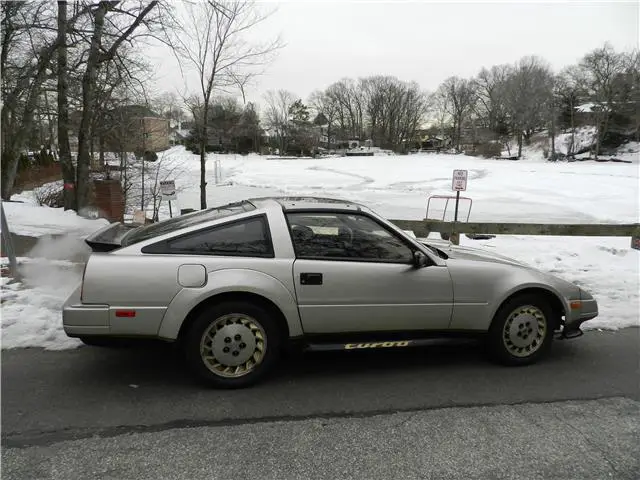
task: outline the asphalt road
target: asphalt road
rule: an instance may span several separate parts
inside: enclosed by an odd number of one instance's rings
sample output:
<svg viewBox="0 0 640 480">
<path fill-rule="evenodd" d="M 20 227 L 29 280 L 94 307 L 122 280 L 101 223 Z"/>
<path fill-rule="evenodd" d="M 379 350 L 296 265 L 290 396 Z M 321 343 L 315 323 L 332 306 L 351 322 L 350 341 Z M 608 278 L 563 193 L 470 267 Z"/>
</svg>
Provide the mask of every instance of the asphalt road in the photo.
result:
<svg viewBox="0 0 640 480">
<path fill-rule="evenodd" d="M 3 478 L 75 478 L 63 465 L 34 472 L 28 465 L 45 465 L 57 457 L 83 469 L 76 478 L 128 478 L 154 473 L 156 478 L 182 478 L 175 472 L 155 470 L 149 465 L 175 455 L 191 445 L 214 447 L 217 438 L 241 443 L 238 450 L 215 454 L 216 464 L 229 466 L 225 471 L 199 470 L 220 478 L 243 478 L 254 466 L 270 478 L 296 478 L 281 472 L 283 459 L 299 448 L 299 454 L 326 458 L 327 478 L 348 478 L 353 473 L 343 448 L 354 449 L 356 465 L 381 448 L 380 458 L 370 460 L 382 470 L 370 477 L 389 478 L 389 459 L 398 448 L 408 456 L 396 468 L 412 468 L 427 461 L 438 462 L 442 478 L 549 478 L 549 465 L 570 466 L 575 461 L 564 450 L 552 449 L 544 442 L 584 445 L 577 461 L 592 464 L 594 476 L 574 476 L 578 470 L 557 470 L 553 478 L 640 478 L 637 439 L 640 435 L 640 329 L 634 328 L 615 332 L 589 332 L 579 339 L 557 342 L 550 357 L 542 363 L 525 368 L 505 368 L 486 362 L 476 344 L 458 341 L 421 349 L 367 352 L 318 353 L 287 357 L 277 374 L 263 384 L 247 390 L 221 391 L 204 388 L 187 374 L 179 357 L 171 348 L 157 347 L 134 350 L 112 350 L 84 347 L 74 351 L 48 352 L 37 349 L 2 351 L 2 420 Z M 268 463 L 245 460 L 246 471 L 231 462 L 243 451 L 247 454 L 261 446 Z M 478 470 L 476 455 L 489 455 L 492 470 Z M 449 451 L 435 440 L 462 439 Z M 91 474 L 96 454 L 104 457 L 98 473 Z M 424 450 L 415 451 L 415 440 L 432 450 L 428 459 Z M 488 440 L 483 443 L 463 441 L 470 435 Z M 518 476 L 521 466 L 538 469 Z M 318 426 L 324 425 L 334 434 L 327 436 Z M 611 453 L 623 448 L 627 457 Z M 149 445 L 158 450 L 152 455 L 146 450 Z M 275 448 L 279 438 L 290 439 Z M 514 451 L 512 459 L 501 450 Z M 170 466 L 179 467 L 180 461 L 171 461 Z M 452 421 L 448 434 L 446 418 Z"/>
</svg>

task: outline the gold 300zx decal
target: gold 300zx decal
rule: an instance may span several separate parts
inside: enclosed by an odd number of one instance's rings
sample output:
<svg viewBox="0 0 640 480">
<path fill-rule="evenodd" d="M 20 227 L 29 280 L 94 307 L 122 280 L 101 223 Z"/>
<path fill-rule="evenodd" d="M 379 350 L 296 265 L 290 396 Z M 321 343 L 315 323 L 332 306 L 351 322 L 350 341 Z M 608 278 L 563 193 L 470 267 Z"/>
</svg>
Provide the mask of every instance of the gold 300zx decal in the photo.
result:
<svg viewBox="0 0 640 480">
<path fill-rule="evenodd" d="M 378 348 L 401 347 L 406 347 L 410 345 L 410 341 L 390 341 L 388 342 L 364 343 L 349 343 L 344 345 L 344 349 L 359 349 Z"/>
</svg>

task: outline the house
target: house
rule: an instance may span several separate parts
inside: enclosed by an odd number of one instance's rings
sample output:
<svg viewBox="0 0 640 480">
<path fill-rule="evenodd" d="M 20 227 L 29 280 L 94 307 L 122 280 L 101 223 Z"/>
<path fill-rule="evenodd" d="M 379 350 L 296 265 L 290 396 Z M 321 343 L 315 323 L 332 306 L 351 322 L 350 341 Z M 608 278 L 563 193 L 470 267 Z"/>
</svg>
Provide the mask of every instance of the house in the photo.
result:
<svg viewBox="0 0 640 480">
<path fill-rule="evenodd" d="M 94 122 L 92 144 L 96 152 L 102 144 L 106 151 L 115 152 L 158 152 L 169 148 L 169 120 L 158 115 L 147 107 L 139 105 L 126 105 L 101 112 Z M 82 115 L 80 111 L 70 113 L 70 125 L 72 133 L 78 131 Z M 73 135 L 70 139 L 72 151 L 77 151 L 77 136 Z"/>
<path fill-rule="evenodd" d="M 170 145 L 184 145 L 186 140 L 188 139 L 191 134 L 189 130 L 178 128 L 172 128 L 169 134 L 169 141 Z"/>
<path fill-rule="evenodd" d="M 104 130 L 105 139 L 111 148 L 115 147 L 121 149 L 116 151 L 141 152 L 158 152 L 169 148 L 169 120 L 158 115 L 145 106 L 135 105 L 129 105 L 110 110 L 105 113 Z"/>
<path fill-rule="evenodd" d="M 423 151 L 439 151 L 442 149 L 448 148 L 450 145 L 450 139 L 446 138 L 442 136 L 426 136 L 421 138 L 420 142 L 420 146 Z"/>
</svg>

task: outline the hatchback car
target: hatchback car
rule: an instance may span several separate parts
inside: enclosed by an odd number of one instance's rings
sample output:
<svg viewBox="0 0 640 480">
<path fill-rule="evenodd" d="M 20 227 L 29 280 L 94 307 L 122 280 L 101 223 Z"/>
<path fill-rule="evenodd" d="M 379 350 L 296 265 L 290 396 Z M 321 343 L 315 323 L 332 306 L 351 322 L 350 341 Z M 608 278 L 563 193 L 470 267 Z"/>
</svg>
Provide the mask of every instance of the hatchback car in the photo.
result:
<svg viewBox="0 0 640 480">
<path fill-rule="evenodd" d="M 251 199 L 187 214 L 149 225 L 135 227 L 115 222 L 86 239 L 93 251 L 85 266 L 82 282 L 63 307 L 63 323 L 66 334 L 93 345 L 118 337 L 149 337 L 179 343 L 191 368 L 201 377 L 217 387 L 241 387 L 253 384 L 274 368 L 283 347 L 295 343 L 310 349 L 334 349 L 351 350 L 399 348 L 422 345 L 440 335 L 474 335 L 484 339 L 493 358 L 511 366 L 535 363 L 548 352 L 554 336 L 568 338 L 581 335 L 580 324 L 598 315 L 597 303 L 589 293 L 574 284 L 517 261 L 481 250 L 456 246 L 440 240 L 417 239 L 363 205 L 349 201 L 312 197 L 278 197 Z"/>
</svg>

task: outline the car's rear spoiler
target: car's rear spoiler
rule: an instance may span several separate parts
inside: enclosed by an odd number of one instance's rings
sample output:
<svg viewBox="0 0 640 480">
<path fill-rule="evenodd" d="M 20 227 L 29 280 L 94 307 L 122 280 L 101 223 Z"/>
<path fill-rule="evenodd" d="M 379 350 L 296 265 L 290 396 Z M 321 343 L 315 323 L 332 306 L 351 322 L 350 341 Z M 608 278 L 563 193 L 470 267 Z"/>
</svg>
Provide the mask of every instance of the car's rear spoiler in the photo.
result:
<svg viewBox="0 0 640 480">
<path fill-rule="evenodd" d="M 140 225 L 126 225 L 119 222 L 115 222 L 95 232 L 85 239 L 85 243 L 91 248 L 93 252 L 108 252 L 122 247 L 122 239 L 126 233 L 139 226 Z"/>
</svg>

